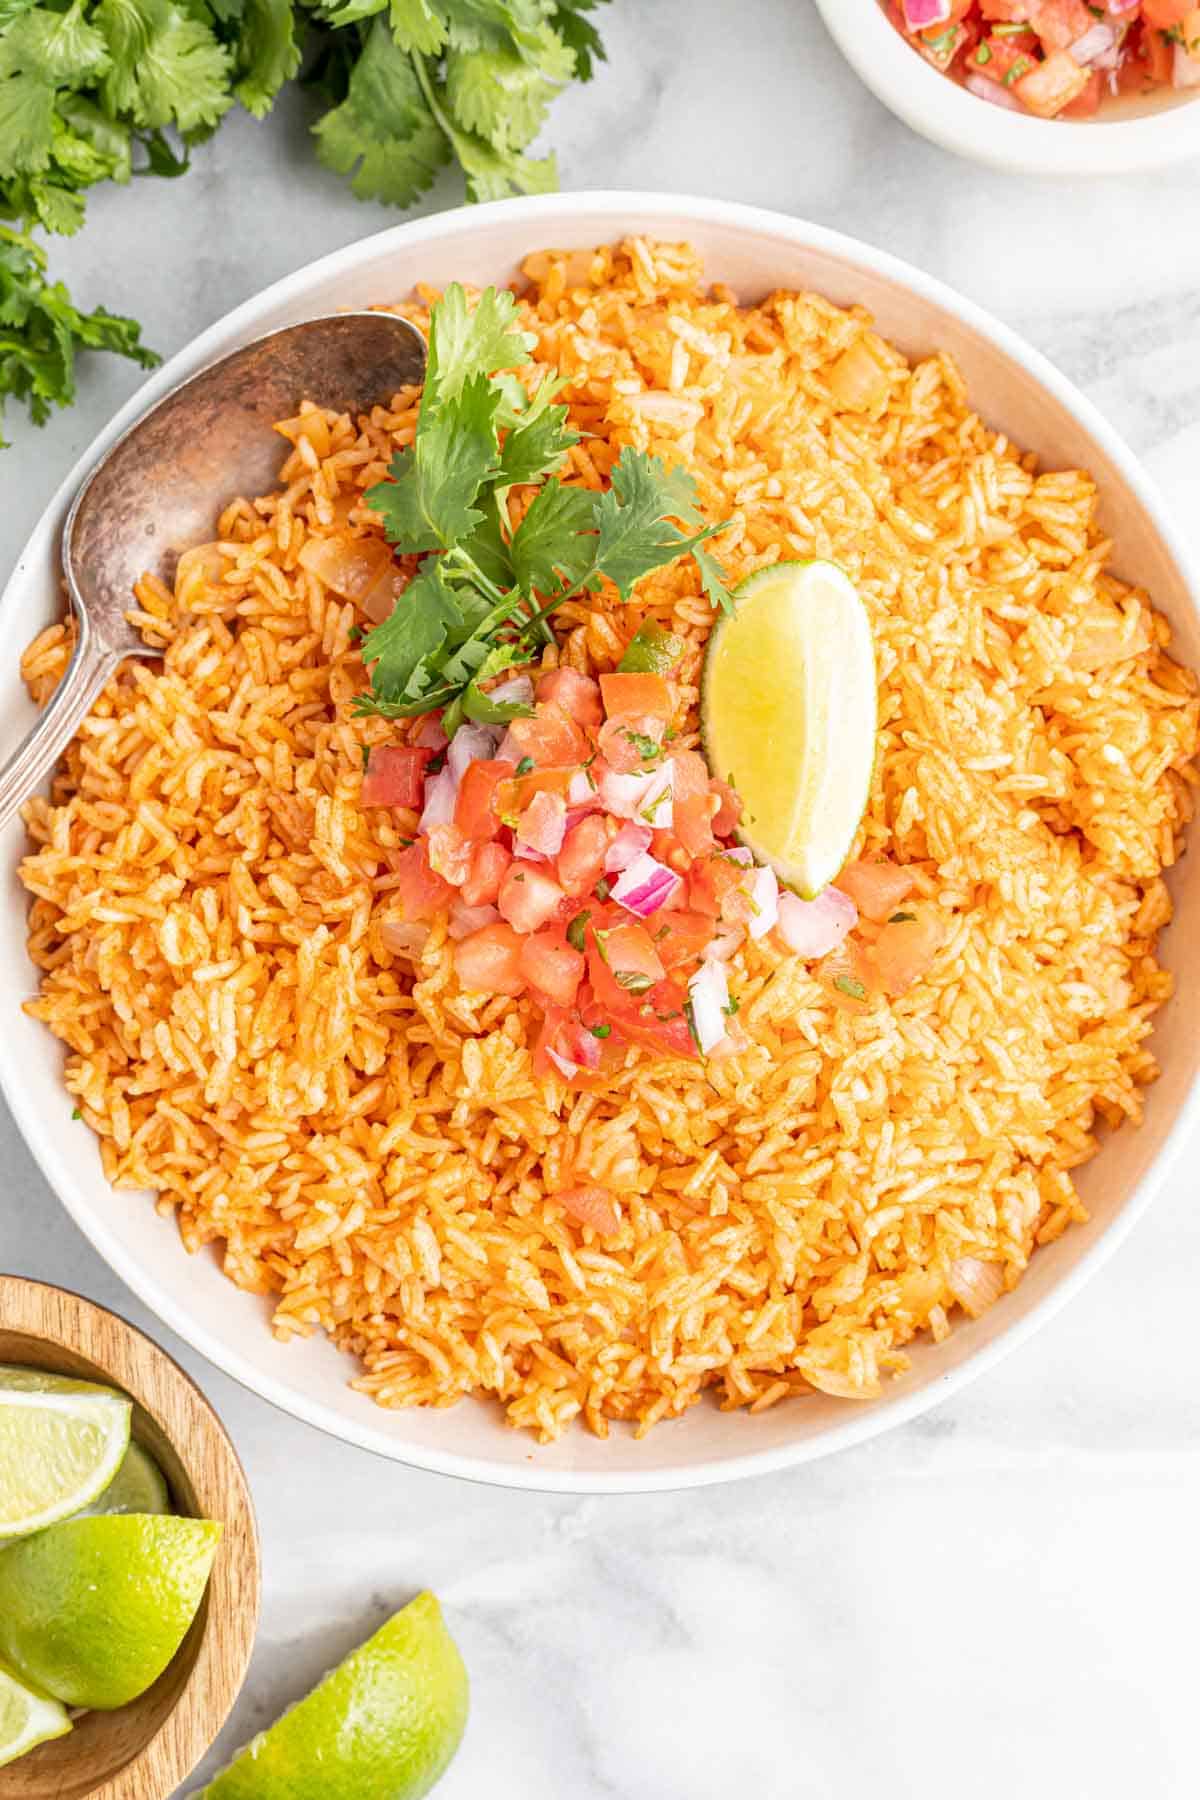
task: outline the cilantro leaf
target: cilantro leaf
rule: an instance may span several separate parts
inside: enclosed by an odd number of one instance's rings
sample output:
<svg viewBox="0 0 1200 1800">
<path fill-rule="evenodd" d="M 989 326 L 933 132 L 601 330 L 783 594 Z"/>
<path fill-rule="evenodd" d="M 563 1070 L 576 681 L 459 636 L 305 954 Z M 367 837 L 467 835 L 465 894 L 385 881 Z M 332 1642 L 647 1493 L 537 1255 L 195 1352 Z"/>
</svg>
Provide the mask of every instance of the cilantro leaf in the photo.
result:
<svg viewBox="0 0 1200 1800">
<path fill-rule="evenodd" d="M 684 470 L 668 470 L 660 459 L 626 447 L 611 472 L 612 488 L 600 496 L 597 508 L 598 542 L 594 567 L 612 581 L 623 599 L 628 599 L 632 585 L 649 571 L 673 561 L 722 527 L 710 528 L 689 539 L 672 521 L 676 517 L 691 525 L 699 522 L 693 479 Z"/>
<path fill-rule="evenodd" d="M 135 124 L 156 129 L 174 122 L 185 133 L 216 123 L 234 102 L 228 85 L 232 59 L 206 23 L 176 5 L 174 0 L 101 0 L 92 17 L 106 43 L 112 66 L 101 87 L 104 104 L 111 115 L 126 113 Z"/>
<path fill-rule="evenodd" d="M 547 28 L 542 33 L 543 50 L 535 62 L 514 48 L 452 49 L 446 58 L 446 98 L 455 118 L 466 129 L 482 136 L 499 152 L 524 150 L 542 130 L 551 102 L 574 72 L 574 56 L 557 33 Z"/>
<path fill-rule="evenodd" d="M 554 29 L 574 54 L 576 77 L 584 82 L 593 78 L 595 62 L 606 60 L 606 54 L 598 32 L 590 20 L 581 15 L 594 11 L 602 0 L 559 0 L 550 22 Z"/>
<path fill-rule="evenodd" d="M 431 398 L 454 401 L 470 379 L 523 365 L 536 340 L 518 327 L 516 303 L 510 291 L 488 287 L 480 296 L 475 308 L 469 309 L 465 292 L 458 283 L 450 284 L 434 310 L 430 328 L 426 389 Z"/>
<path fill-rule="evenodd" d="M 450 154 L 445 137 L 429 113 L 412 61 L 397 45 L 385 21 L 377 18 L 370 28 L 362 54 L 350 74 L 347 95 L 340 105 L 325 115 L 314 128 L 319 159 L 340 174 L 353 174 L 351 186 L 357 197 L 409 205 L 428 189 Z"/>
<path fill-rule="evenodd" d="M 257 118 L 265 117 L 282 87 L 297 74 L 300 61 L 300 48 L 297 40 L 292 0 L 246 0 L 236 50 L 236 76 L 235 95 L 244 108 Z"/>
<path fill-rule="evenodd" d="M 423 699 L 432 682 L 429 666 L 432 658 L 444 647 L 452 630 L 462 628 L 464 618 L 452 591 L 445 581 L 440 557 L 425 564 L 404 592 L 389 617 L 364 637 L 361 652 L 364 663 L 371 667 L 374 709 L 392 717 L 425 710 Z"/>
<path fill-rule="evenodd" d="M 514 584 L 515 576 L 510 550 L 502 528 L 497 493 L 494 489 L 479 496 L 476 503 L 483 515 L 481 520 L 472 533 L 461 541 L 460 548 L 488 581 L 498 588 L 509 588 Z"/>
<path fill-rule="evenodd" d="M 53 142 L 54 89 L 47 82 L 34 75 L 15 73 L 0 81 L 0 159 L 6 171 L 36 174 L 49 166 Z"/>
<path fill-rule="evenodd" d="M 549 481 L 536 495 L 512 538 L 511 555 L 517 582 L 523 592 L 550 594 L 561 587 L 565 592 L 577 586 L 594 563 L 597 540 L 595 534 L 596 514 L 600 496 L 588 489 Z"/>
<path fill-rule="evenodd" d="M 437 9 L 429 0 L 390 0 L 390 24 L 396 43 L 405 51 L 415 51 L 423 55 L 432 55 L 441 50 L 446 40 L 447 30 L 446 22 Z"/>
<path fill-rule="evenodd" d="M 515 196 L 554 192 L 557 187 L 557 164 L 553 155 L 537 159 L 513 152 L 502 152 L 474 134 L 455 130 L 451 140 L 458 160 L 464 171 L 468 199 L 481 203 Z"/>
<path fill-rule="evenodd" d="M 730 614 L 734 611 L 734 603 L 726 582 L 724 570 L 714 557 L 698 543 L 692 542 L 691 553 L 700 573 L 703 590 L 712 605 L 723 613 Z"/>
<path fill-rule="evenodd" d="M 396 454 L 389 471 L 390 480 L 368 490 L 368 504 L 382 517 L 388 538 L 404 554 L 451 548 L 483 522 L 484 514 L 473 503 L 497 468 L 495 418 L 499 397 L 483 375 L 476 375 L 463 387 L 455 402 L 423 410 L 413 446 Z"/>
<path fill-rule="evenodd" d="M 568 410 L 566 406 L 553 406 L 532 414 L 509 431 L 501 451 L 501 485 L 505 487 L 532 483 L 559 471 L 570 446 L 578 441 L 578 435 L 567 427 Z"/>
<path fill-rule="evenodd" d="M 83 0 L 76 0 L 69 10 L 59 13 L 40 5 L 26 12 L 9 25 L 0 41 L 0 75 L 22 74 L 35 76 L 54 88 L 69 83 L 82 89 L 104 73 L 110 61 L 104 38 L 84 17 Z"/>
</svg>

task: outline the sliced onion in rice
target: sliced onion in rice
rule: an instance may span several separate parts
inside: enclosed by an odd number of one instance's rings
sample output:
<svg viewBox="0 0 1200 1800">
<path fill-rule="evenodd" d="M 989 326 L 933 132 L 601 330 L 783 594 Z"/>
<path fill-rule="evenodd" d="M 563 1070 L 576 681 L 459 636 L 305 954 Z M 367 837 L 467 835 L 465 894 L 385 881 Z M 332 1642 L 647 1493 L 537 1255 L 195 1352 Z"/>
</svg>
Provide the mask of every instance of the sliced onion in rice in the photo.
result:
<svg viewBox="0 0 1200 1800">
<path fill-rule="evenodd" d="M 1002 1264 L 967 1256 L 956 1259 L 950 1266 L 947 1277 L 947 1283 L 954 1297 L 972 1317 L 978 1317 L 995 1303 L 1004 1292 L 1004 1277 Z"/>
<path fill-rule="evenodd" d="M 623 870 L 611 891 L 611 898 L 632 913 L 641 918 L 649 917 L 674 896 L 681 884 L 681 879 L 676 873 L 648 854 L 642 852 Z"/>
<path fill-rule="evenodd" d="M 389 952 L 413 960 L 419 959 L 429 938 L 430 928 L 428 923 L 389 918 L 381 921 L 379 928 L 380 941 Z"/>
<path fill-rule="evenodd" d="M 653 834 L 648 827 L 626 822 L 610 842 L 605 855 L 604 867 L 607 874 L 619 873 L 629 867 L 640 855 L 649 850 Z"/>
<path fill-rule="evenodd" d="M 707 957 L 689 980 L 688 987 L 694 1032 L 701 1054 L 706 1055 L 725 1038 L 728 1015 L 726 1011 L 730 1003 L 726 974 L 723 963 Z"/>
<path fill-rule="evenodd" d="M 814 901 L 806 901 L 791 893 L 783 893 L 778 899 L 778 930 L 788 948 L 806 960 L 822 957 L 837 948 L 857 923 L 858 911 L 853 900 L 835 887 L 827 887 Z"/>
<path fill-rule="evenodd" d="M 423 833 L 427 833 L 436 826 L 453 823 L 458 787 L 458 783 L 451 769 L 447 766 L 436 775 L 426 779 L 424 808 L 420 817 L 418 829 Z"/>
<path fill-rule="evenodd" d="M 506 679 L 487 691 L 487 697 L 490 701 L 500 704 L 514 704 L 532 707 L 534 700 L 534 689 L 532 680 L 528 675 L 520 674 Z"/>
<path fill-rule="evenodd" d="M 459 727 L 449 745 L 447 756 L 447 764 L 456 781 L 460 782 L 467 767 L 472 761 L 489 759 L 493 756 L 498 735 L 485 726 L 473 723 L 464 723 Z"/>
<path fill-rule="evenodd" d="M 467 936 L 489 924 L 495 923 L 501 916 L 494 905 L 469 906 L 461 902 L 456 902 L 450 907 L 448 933 L 450 937 L 457 940 Z"/>
<path fill-rule="evenodd" d="M 779 913 L 779 886 L 774 870 L 767 865 L 756 867 L 749 886 L 749 896 L 751 903 L 751 915 L 747 927 L 750 937 L 757 940 L 765 936 L 777 924 Z"/>
</svg>

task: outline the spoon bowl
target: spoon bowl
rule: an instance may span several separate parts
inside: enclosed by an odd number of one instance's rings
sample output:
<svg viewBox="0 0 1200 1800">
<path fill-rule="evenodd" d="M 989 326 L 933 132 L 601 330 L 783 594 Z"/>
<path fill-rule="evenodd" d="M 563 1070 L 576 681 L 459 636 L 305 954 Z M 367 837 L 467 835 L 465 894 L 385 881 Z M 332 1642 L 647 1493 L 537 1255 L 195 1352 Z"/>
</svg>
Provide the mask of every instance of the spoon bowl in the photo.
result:
<svg viewBox="0 0 1200 1800">
<path fill-rule="evenodd" d="M 62 564 L 76 628 L 75 648 L 64 677 L 33 729 L 0 771 L 0 830 L 44 778 L 121 662 L 130 657 L 155 658 L 162 654 L 127 621 L 135 582 L 148 571 L 170 582 L 181 551 L 211 535 L 213 517 L 232 496 L 265 492 L 276 478 L 282 445 L 273 424 L 295 413 L 306 397 L 339 411 L 360 412 L 425 379 L 426 345 L 420 332 L 408 321 L 386 312 L 354 311 L 311 319 L 273 332 L 235 350 L 172 390 L 111 446 L 80 488 L 63 528 Z"/>
</svg>

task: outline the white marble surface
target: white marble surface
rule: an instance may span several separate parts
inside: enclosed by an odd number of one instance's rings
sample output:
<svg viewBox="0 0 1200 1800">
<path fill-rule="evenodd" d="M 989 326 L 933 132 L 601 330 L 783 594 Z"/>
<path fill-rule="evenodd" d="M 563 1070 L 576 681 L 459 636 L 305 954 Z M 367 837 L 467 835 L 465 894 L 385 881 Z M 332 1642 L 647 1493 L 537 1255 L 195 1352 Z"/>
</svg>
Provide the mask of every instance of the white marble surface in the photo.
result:
<svg viewBox="0 0 1200 1800">
<path fill-rule="evenodd" d="M 6 1118 L 0 1121 L 0 1266 L 74 1286 L 152 1329 L 200 1379 L 234 1432 L 255 1489 L 265 1540 L 266 1605 L 251 1678 L 222 1744 L 227 1749 L 271 1717 L 395 1605 L 426 1584 L 441 1593 L 473 1674 L 474 1712 L 464 1748 L 438 1800 L 818 1800 L 942 1800 L 942 1796 L 1178 1800 L 1198 1792 L 1194 1713 L 1200 1418 L 1195 1389 L 1195 1275 L 1200 1259 L 1194 1158 L 1117 1261 L 1036 1341 L 951 1404 L 879 1443 L 793 1474 L 701 1494 L 593 1501 L 501 1493 L 408 1472 L 322 1438 L 233 1386 L 157 1327 L 74 1231 Z M 612 61 L 591 90 L 572 95 L 554 121 L 565 186 L 647 186 L 741 198 L 814 218 L 884 245 L 965 290 L 1037 341 L 1125 431 L 1196 530 L 1200 441 L 1200 235 L 1194 230 L 1197 169 L 1104 185 L 1030 183 L 988 174 L 930 148 L 885 114 L 843 65 L 805 0 L 616 0 L 604 26 Z M 305 145 L 306 104 L 297 98 L 269 123 L 229 122 L 183 184 L 142 184 L 94 200 L 89 230 L 58 259 L 80 294 L 145 318 L 150 341 L 167 352 L 266 282 L 389 221 L 317 168 Z M 37 510 L 137 377 L 122 364 L 93 361 L 81 370 L 81 404 L 40 434 L 9 421 L 17 448 L 0 457 L 0 573 L 6 573 Z"/>
</svg>

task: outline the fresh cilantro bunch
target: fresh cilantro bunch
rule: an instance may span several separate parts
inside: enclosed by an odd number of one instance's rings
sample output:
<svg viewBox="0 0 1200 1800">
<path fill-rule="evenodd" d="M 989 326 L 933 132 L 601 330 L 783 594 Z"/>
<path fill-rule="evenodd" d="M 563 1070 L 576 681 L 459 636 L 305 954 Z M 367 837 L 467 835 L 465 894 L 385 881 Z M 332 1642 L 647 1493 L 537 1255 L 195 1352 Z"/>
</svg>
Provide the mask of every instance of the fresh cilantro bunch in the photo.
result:
<svg viewBox="0 0 1200 1800">
<path fill-rule="evenodd" d="M 5 307 L 0 397 L 38 398 L 35 417 L 72 400 L 71 359 L 78 348 L 107 348 L 146 361 L 135 323 L 103 313 L 80 315 L 60 287 L 36 286 L 45 260 L 28 235 L 32 227 L 69 235 L 84 223 L 87 189 L 102 180 L 128 186 L 137 175 L 182 176 L 193 152 L 236 104 L 261 119 L 286 83 L 299 76 L 329 103 L 314 128 L 319 159 L 350 179 L 358 197 L 409 206 L 426 191 L 443 166 L 458 161 L 471 200 L 554 188 L 554 159 L 528 156 L 554 96 L 573 79 L 587 79 L 603 50 L 590 16 L 603 0 L 0 0 L 0 218 L 14 222 L 5 253 L 30 265 L 20 282 L 26 297 Z M 42 363 L 43 301 L 49 294 L 60 337 L 59 373 Z M 17 373 L 38 364 L 37 382 Z"/>
<path fill-rule="evenodd" d="M 362 641 L 372 689 L 358 697 L 357 711 L 396 719 L 444 709 L 444 728 L 451 734 L 463 718 L 500 724 L 530 709 L 490 698 L 484 684 L 511 668 L 529 663 L 549 634 L 546 619 L 570 595 L 597 591 L 606 577 L 625 600 L 641 576 L 686 554 L 693 556 L 711 602 L 728 611 L 732 604 L 719 565 L 701 546 L 725 525 L 701 526 L 692 477 L 630 447 L 622 451 L 605 492 L 567 485 L 557 478 L 576 435 L 567 427 L 568 409 L 556 401 L 564 383 L 544 375 L 531 389 L 514 372 L 527 362 L 535 340 L 519 328 L 512 294 L 489 287 L 470 311 L 462 288 L 453 284 L 432 311 L 427 372 L 413 445 L 394 457 L 387 479 L 366 494 L 396 550 L 425 558 L 391 615 Z M 507 495 L 516 485 L 539 487 L 518 525 L 510 530 Z"/>
</svg>

